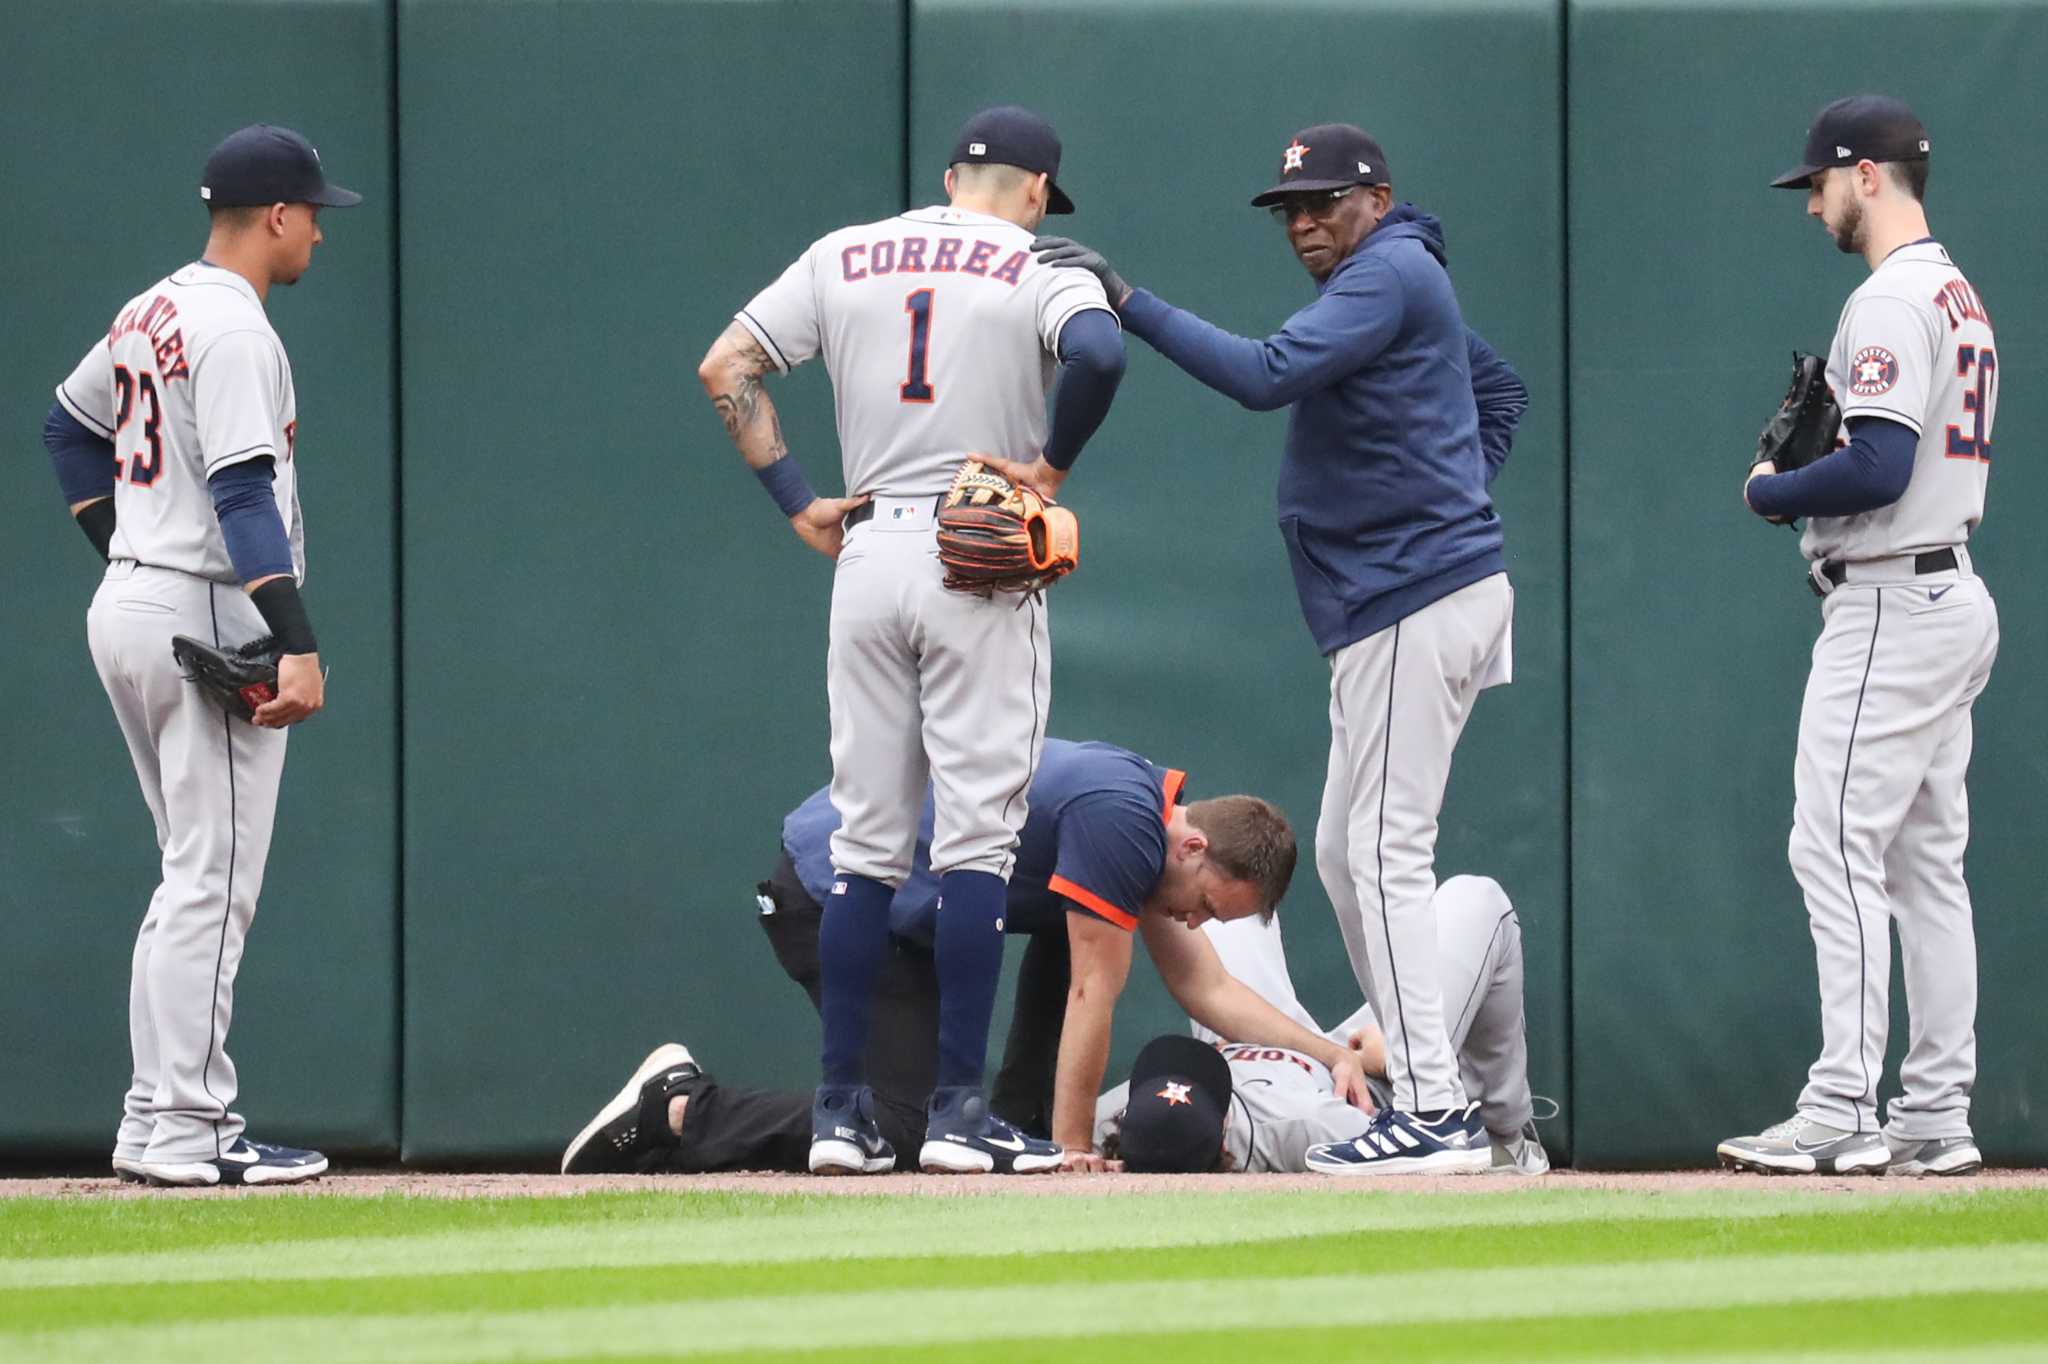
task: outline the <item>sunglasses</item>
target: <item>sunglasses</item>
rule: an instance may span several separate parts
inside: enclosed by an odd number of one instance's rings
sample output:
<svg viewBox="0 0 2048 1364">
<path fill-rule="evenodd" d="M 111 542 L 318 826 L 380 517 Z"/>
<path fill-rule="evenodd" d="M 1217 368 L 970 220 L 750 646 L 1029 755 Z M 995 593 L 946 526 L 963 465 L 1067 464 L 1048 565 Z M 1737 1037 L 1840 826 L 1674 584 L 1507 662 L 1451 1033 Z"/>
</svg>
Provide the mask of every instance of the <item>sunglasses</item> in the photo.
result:
<svg viewBox="0 0 2048 1364">
<path fill-rule="evenodd" d="M 1304 193 L 1270 206 L 1269 210 L 1275 222 L 1283 226 L 1288 225 L 1297 213 L 1305 213 L 1316 221 L 1325 221 L 1335 213 L 1337 204 L 1346 197 L 1356 192 L 1360 185 L 1336 190 Z"/>
</svg>

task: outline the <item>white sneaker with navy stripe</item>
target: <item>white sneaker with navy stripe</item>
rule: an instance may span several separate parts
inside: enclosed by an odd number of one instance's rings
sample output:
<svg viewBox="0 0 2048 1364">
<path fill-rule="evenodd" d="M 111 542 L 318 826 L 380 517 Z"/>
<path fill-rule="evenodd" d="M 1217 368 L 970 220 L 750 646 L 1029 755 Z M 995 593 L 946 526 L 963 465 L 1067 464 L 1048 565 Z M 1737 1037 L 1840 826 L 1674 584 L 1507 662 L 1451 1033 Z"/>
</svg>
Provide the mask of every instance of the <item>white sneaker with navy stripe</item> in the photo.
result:
<svg viewBox="0 0 2048 1364">
<path fill-rule="evenodd" d="M 1380 1111 L 1362 1136 L 1352 1141 L 1314 1145 L 1305 1153 L 1308 1170 L 1337 1175 L 1388 1175 L 1485 1173 L 1493 1164 L 1490 1139 L 1480 1119 L 1476 1102 L 1429 1117 L 1390 1109 Z"/>
</svg>

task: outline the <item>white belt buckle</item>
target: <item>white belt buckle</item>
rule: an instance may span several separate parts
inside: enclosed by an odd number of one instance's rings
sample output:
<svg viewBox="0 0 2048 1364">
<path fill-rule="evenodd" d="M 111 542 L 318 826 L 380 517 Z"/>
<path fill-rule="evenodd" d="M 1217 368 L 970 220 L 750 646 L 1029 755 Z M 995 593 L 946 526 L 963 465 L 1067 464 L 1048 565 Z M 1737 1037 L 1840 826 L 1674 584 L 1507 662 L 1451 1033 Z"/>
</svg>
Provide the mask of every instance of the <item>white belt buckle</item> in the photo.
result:
<svg viewBox="0 0 2048 1364">
<path fill-rule="evenodd" d="M 1809 563 L 1809 579 L 1817 595 L 1825 598 L 1837 585 L 1825 575 L 1826 559 L 1815 559 Z"/>
</svg>

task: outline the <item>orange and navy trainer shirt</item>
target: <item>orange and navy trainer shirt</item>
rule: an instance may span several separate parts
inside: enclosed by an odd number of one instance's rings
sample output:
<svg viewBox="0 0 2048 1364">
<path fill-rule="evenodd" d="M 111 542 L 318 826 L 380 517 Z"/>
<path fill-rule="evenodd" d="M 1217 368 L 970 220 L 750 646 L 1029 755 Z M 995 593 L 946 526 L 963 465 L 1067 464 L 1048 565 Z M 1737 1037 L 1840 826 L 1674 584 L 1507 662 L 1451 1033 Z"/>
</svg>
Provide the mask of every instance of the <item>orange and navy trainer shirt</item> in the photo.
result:
<svg viewBox="0 0 2048 1364">
<path fill-rule="evenodd" d="M 1076 908 L 1133 931 L 1142 906 L 1162 875 L 1167 854 L 1166 821 L 1183 796 L 1185 773 L 1154 764 L 1132 751 L 1105 743 L 1047 739 L 1028 797 L 1029 807 L 1008 889 L 1004 931 L 1015 934 L 1065 930 L 1065 914 Z M 782 840 L 807 891 L 822 904 L 833 880 L 829 841 L 840 822 L 824 787 L 785 818 Z M 891 905 L 891 929 L 897 935 L 929 946 L 935 933 L 939 884 L 929 865 L 935 808 L 927 789 L 912 870 Z"/>
</svg>

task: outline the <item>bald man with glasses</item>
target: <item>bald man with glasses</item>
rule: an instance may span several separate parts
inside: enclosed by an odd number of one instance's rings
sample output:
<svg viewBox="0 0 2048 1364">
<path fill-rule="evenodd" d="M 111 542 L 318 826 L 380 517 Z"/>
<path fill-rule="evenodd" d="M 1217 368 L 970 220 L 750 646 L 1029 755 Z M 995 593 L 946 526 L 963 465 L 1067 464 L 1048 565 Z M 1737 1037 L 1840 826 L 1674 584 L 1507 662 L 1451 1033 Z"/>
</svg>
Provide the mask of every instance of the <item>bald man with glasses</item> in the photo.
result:
<svg viewBox="0 0 2048 1364">
<path fill-rule="evenodd" d="M 1480 691 L 1511 680 L 1512 591 L 1506 578 L 1502 529 L 1489 493 L 1528 401 L 1523 382 L 1464 322 L 1448 275 L 1441 224 L 1409 203 L 1394 205 L 1385 155 L 1374 138 L 1349 124 L 1302 128 L 1282 148 L 1278 182 L 1251 201 L 1271 210 L 1319 293 L 1266 339 L 1239 338 L 1126 282 L 1099 253 L 1065 238 L 1038 238 L 1039 260 L 1096 274 L 1129 334 L 1141 338 L 1200 382 L 1253 410 L 1291 409 L 1278 486 L 1279 521 L 1307 625 L 1331 667 L 1329 768 L 1317 837 L 1317 868 L 1336 911 L 1356 978 L 1385 1029 L 1391 1106 L 1360 1139 L 1316 1148 L 1315 1168 L 1362 1175 L 1485 1171 L 1489 1164 L 1487 1132 L 1461 1078 L 1439 985 L 1432 908 L 1435 837 L 1454 747 Z"/>
</svg>

